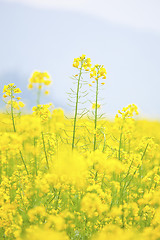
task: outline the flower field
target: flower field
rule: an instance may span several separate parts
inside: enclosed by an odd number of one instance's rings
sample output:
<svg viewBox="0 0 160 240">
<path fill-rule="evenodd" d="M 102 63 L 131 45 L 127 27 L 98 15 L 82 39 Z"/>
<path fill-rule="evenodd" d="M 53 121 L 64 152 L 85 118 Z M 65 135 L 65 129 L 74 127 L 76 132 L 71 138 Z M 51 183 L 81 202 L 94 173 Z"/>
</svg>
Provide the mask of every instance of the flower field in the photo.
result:
<svg viewBox="0 0 160 240">
<path fill-rule="evenodd" d="M 50 239 L 61 240 L 101 240 L 110 239 L 131 240 L 135 239 L 156 240 L 160 239 L 160 122 L 151 121 L 137 119 L 138 109 L 135 104 L 131 104 L 118 111 L 114 120 L 109 120 L 104 117 L 99 99 L 104 85 L 107 80 L 107 72 L 103 65 L 92 65 L 90 58 L 83 56 L 74 59 L 73 66 L 76 72 L 73 78 L 74 87 L 68 95 L 73 107 L 73 117 L 66 116 L 62 109 L 53 107 L 52 103 L 46 104 L 41 104 L 41 93 L 50 94 L 48 89 L 51 82 L 51 78 L 48 73 L 34 72 L 29 81 L 28 90 L 37 89 L 37 99 L 32 114 L 22 114 L 20 109 L 24 107 L 22 91 L 13 83 L 4 86 L 3 93 L 3 99 L 6 105 L 6 112 L 0 114 L 0 239 L 37 240 Z M 92 91 L 93 98 L 90 108 L 80 108 L 90 96 L 88 91 Z"/>
</svg>

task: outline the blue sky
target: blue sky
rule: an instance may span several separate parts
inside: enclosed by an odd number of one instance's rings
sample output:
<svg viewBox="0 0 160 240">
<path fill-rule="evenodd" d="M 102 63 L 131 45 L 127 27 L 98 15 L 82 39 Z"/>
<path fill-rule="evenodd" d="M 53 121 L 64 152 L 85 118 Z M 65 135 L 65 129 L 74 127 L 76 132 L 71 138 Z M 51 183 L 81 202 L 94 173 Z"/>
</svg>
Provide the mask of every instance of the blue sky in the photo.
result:
<svg viewBox="0 0 160 240">
<path fill-rule="evenodd" d="M 73 58 L 80 56 L 83 52 L 86 56 L 91 58 L 93 63 L 105 64 L 108 74 L 106 81 L 105 89 L 102 94 L 105 99 L 104 110 L 110 118 L 114 116 L 119 109 L 131 103 L 137 104 L 140 110 L 142 117 L 160 118 L 160 99 L 159 95 L 160 83 L 160 18 L 159 14 L 160 6 L 160 1 L 156 0 L 143 0 L 139 1 L 135 0 L 101 0 L 97 1 L 93 0 L 56 0 L 0 0 L 0 27 L 1 31 L 0 38 L 0 87 L 2 90 L 2 85 L 11 82 L 15 82 L 23 91 L 22 97 L 29 106 L 35 105 L 35 99 L 33 94 L 27 90 L 28 79 L 31 73 L 36 69 L 49 72 L 53 79 L 53 83 L 51 87 L 51 94 L 44 102 L 52 101 L 56 107 L 62 107 L 69 111 L 67 104 L 67 97 L 66 93 L 72 85 L 72 81 L 69 77 L 75 73 L 75 71 L 72 66 Z"/>
</svg>

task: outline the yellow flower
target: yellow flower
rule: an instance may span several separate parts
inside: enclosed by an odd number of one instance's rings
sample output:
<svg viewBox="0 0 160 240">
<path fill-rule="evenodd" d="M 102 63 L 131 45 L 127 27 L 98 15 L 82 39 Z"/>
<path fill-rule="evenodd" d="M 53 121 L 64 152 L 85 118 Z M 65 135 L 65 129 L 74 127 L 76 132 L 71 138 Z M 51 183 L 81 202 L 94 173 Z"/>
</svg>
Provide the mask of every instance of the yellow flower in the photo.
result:
<svg viewBox="0 0 160 240">
<path fill-rule="evenodd" d="M 49 80 L 45 80 L 44 83 L 46 85 L 50 85 L 51 83 L 51 81 Z"/>
<path fill-rule="evenodd" d="M 47 95 L 49 94 L 49 90 L 45 90 L 44 94 L 45 92 L 45 95 Z"/>
<path fill-rule="evenodd" d="M 89 58 L 85 59 L 85 56 L 87 55 L 82 54 L 82 56 L 78 58 L 74 58 L 73 65 L 73 67 L 78 68 L 81 61 L 82 67 L 83 67 L 85 71 L 89 71 L 91 67 L 91 59 Z"/>
<path fill-rule="evenodd" d="M 80 59 L 79 58 L 75 58 L 73 63 L 73 67 L 78 68 Z"/>
<path fill-rule="evenodd" d="M 96 103 L 93 103 L 92 105 L 92 109 L 95 109 L 96 107 Z M 101 106 L 101 105 L 97 103 L 97 108 L 100 108 Z"/>
<path fill-rule="evenodd" d="M 19 105 L 20 107 L 24 107 L 26 105 L 21 101 L 19 101 Z"/>
<path fill-rule="evenodd" d="M 107 75 L 106 69 L 102 66 L 101 66 L 98 72 L 99 76 L 99 77 L 103 77 L 103 79 L 106 79 L 106 73 Z"/>
<path fill-rule="evenodd" d="M 41 119 L 42 123 L 47 122 L 51 115 L 49 108 L 50 108 L 52 104 L 46 104 L 44 105 L 37 105 L 37 107 L 34 107 L 32 108 L 33 114 Z"/>
<path fill-rule="evenodd" d="M 14 89 L 14 93 L 21 93 L 21 90 L 19 88 L 15 88 L 17 89 Z"/>
<path fill-rule="evenodd" d="M 83 55 L 79 58 L 82 60 L 84 60 L 86 56 L 85 54 L 81 54 Z"/>
<path fill-rule="evenodd" d="M 33 88 L 33 85 L 34 83 L 39 84 L 37 83 L 42 84 L 49 85 L 51 82 L 50 76 L 47 72 L 43 72 L 35 71 L 32 75 L 30 79 L 29 78 L 29 83 L 28 87 L 29 89 Z"/>
<path fill-rule="evenodd" d="M 8 85 L 4 85 L 3 92 L 4 93 L 7 91 L 8 87 Z"/>
<path fill-rule="evenodd" d="M 37 107 L 35 105 L 32 109 L 33 112 L 36 111 Z"/>
<path fill-rule="evenodd" d="M 31 83 L 29 83 L 28 86 L 29 89 L 32 89 L 33 88 L 33 84 Z"/>
</svg>

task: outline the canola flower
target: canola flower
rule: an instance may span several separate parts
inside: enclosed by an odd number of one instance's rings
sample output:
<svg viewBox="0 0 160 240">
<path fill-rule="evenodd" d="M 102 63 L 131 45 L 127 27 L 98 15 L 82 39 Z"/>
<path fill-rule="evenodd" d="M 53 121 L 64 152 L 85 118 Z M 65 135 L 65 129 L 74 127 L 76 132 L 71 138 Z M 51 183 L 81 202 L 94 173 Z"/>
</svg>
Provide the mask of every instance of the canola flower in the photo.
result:
<svg viewBox="0 0 160 240">
<path fill-rule="evenodd" d="M 93 136 L 96 123 L 87 117 L 77 120 L 80 127 L 76 129 L 76 138 L 80 140 L 72 150 L 73 119 L 65 118 L 63 109 L 52 109 L 50 104 L 33 106 L 33 114 L 22 114 L 13 125 L 18 108 L 14 107 L 14 100 L 18 104 L 21 99 L 16 96 L 22 92 L 13 84 L 9 84 L 4 87 L 4 98 L 10 109 L 9 114 L 0 113 L 0 239 L 13 240 L 37 240 L 48 239 L 67 240 L 72 239 L 102 240 L 109 239 L 132 240 L 136 239 L 155 240 L 160 240 L 160 138 L 160 122 L 136 119 L 139 110 L 135 104 L 131 104 L 118 111 L 113 122 L 102 118 L 98 122 L 96 137 L 99 146 L 93 149 Z M 74 61 L 75 67 L 80 71 L 81 63 L 85 61 L 83 70 L 90 69 L 90 64 L 86 68 L 87 61 L 83 56 Z M 101 71 L 99 81 L 107 74 L 103 67 Z M 102 135 L 97 133 L 99 129 L 103 129 L 106 138 L 101 139 Z M 93 111 L 97 104 L 93 103 Z M 12 115 L 11 106 L 13 111 L 13 120 Z"/>
<path fill-rule="evenodd" d="M 51 116 L 51 113 L 49 109 L 52 105 L 51 102 L 50 104 L 40 105 L 38 105 L 32 108 L 33 114 L 33 115 L 38 117 L 40 118 L 42 123 L 46 122 Z"/>
<path fill-rule="evenodd" d="M 13 126 L 14 132 L 16 132 L 15 123 L 14 110 L 21 110 L 19 109 L 25 106 L 25 105 L 22 101 L 18 101 L 22 98 L 20 97 L 15 97 L 15 94 L 20 93 L 21 93 L 21 90 L 20 89 L 16 87 L 14 83 L 10 83 L 10 84 L 4 86 L 3 90 L 4 96 L 3 94 L 3 98 L 5 98 L 5 104 L 6 102 L 8 109 L 9 107 L 11 111 L 11 115 Z M 7 103 L 6 101 L 7 99 Z"/>
<path fill-rule="evenodd" d="M 21 90 L 14 85 L 14 83 L 10 83 L 10 84 L 4 86 L 3 91 L 4 95 L 3 93 L 3 98 L 4 98 L 6 102 L 7 99 L 7 103 L 8 107 L 11 106 L 12 106 L 13 109 L 20 110 L 20 108 L 24 107 L 25 105 L 21 100 L 20 102 L 21 98 L 21 97 L 14 95 L 22 92 L 21 91 Z"/>
<path fill-rule="evenodd" d="M 74 59 L 73 63 L 73 67 L 78 68 L 80 69 L 81 67 L 84 68 L 85 71 L 89 71 L 91 67 L 91 59 L 90 58 L 86 58 L 86 55 L 82 54 L 82 56 Z"/>
<path fill-rule="evenodd" d="M 28 88 L 33 90 L 34 86 L 37 86 L 38 89 L 37 94 L 37 105 L 41 104 L 40 103 L 40 100 L 41 92 L 44 87 L 45 86 L 46 86 L 50 85 L 52 81 L 51 82 L 51 77 L 48 72 L 44 72 L 34 71 L 32 74 L 32 75 L 29 80 Z M 46 95 L 48 95 L 49 94 L 49 90 L 45 90 L 44 93 Z"/>
</svg>

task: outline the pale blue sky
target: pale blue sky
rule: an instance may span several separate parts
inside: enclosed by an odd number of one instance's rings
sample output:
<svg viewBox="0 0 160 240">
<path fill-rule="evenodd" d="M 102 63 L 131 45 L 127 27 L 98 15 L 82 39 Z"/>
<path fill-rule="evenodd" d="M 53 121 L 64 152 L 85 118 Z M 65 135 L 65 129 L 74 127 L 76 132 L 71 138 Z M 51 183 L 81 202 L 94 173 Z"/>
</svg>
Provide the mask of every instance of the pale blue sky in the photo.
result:
<svg viewBox="0 0 160 240">
<path fill-rule="evenodd" d="M 159 95 L 160 83 L 160 1 L 156 0 L 149 1 L 149 0 L 134 1 L 130 0 L 101 0 L 97 1 L 93 0 L 60 0 L 56 1 L 52 0 L 0 0 L 0 27 L 1 31 L 0 38 L 0 88 L 5 83 L 13 81 L 22 88 L 23 92 L 22 98 L 31 106 L 34 105 L 34 97 L 32 93 L 28 91 L 26 87 L 28 79 L 31 73 L 35 69 L 49 72 L 53 78 L 52 93 L 46 101 L 52 101 L 56 107 L 62 107 L 69 110 L 66 103 L 67 97 L 65 93 L 72 85 L 72 81 L 69 77 L 75 72 L 72 66 L 73 57 L 77 57 L 83 53 L 87 56 L 91 58 L 93 63 L 105 64 L 108 74 L 105 87 L 103 94 L 105 101 L 104 109 L 108 116 L 114 116 L 119 109 L 131 103 L 136 103 L 140 109 L 142 116 L 153 118 L 160 118 L 160 99 Z"/>
</svg>

